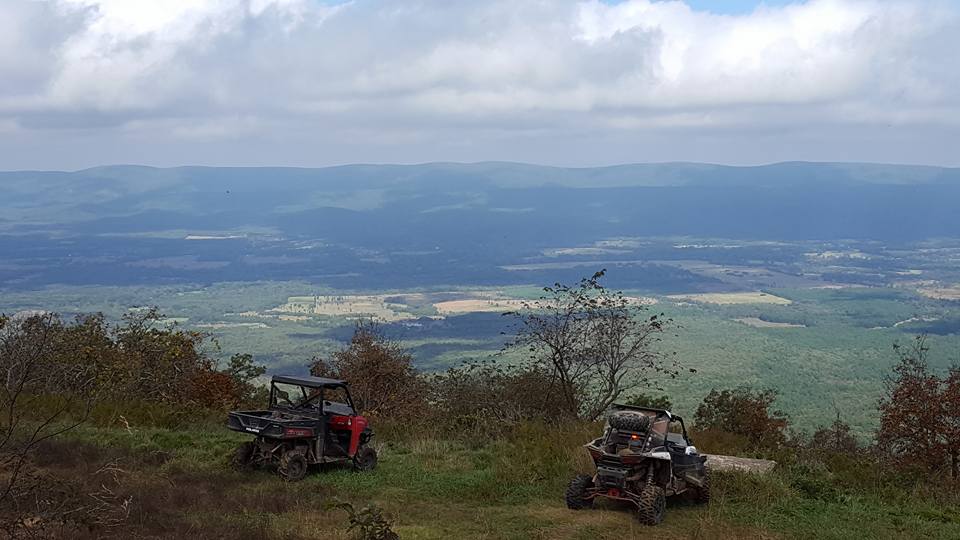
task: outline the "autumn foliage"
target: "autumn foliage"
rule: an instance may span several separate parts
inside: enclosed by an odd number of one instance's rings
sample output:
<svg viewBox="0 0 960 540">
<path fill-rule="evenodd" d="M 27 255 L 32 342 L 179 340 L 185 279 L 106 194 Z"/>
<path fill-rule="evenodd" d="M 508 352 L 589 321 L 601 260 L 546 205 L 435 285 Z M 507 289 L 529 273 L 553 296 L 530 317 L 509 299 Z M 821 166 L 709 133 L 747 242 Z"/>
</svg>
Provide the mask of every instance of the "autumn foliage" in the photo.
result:
<svg viewBox="0 0 960 540">
<path fill-rule="evenodd" d="M 0 366 L 12 381 L 18 378 L 16 368 L 26 359 L 32 359 L 33 380 L 38 380 L 39 374 L 47 373 L 57 375 L 44 378 L 45 384 L 34 383 L 27 388 L 31 396 L 48 393 L 61 394 L 79 389 L 71 386 L 81 385 L 99 401 L 122 401 L 133 400 L 154 403 L 224 409 L 236 406 L 257 391 L 251 380 L 263 373 L 263 368 L 253 364 L 252 358 L 246 355 L 237 355 L 223 371 L 205 351 L 209 336 L 163 323 L 163 316 L 153 308 L 129 313 L 120 325 L 112 326 L 100 314 L 80 316 L 67 323 L 55 314 L 40 314 L 6 320 L 4 331 L 5 348 L 0 352 Z M 68 372 L 77 376 L 64 376 Z"/>
<path fill-rule="evenodd" d="M 901 466 L 920 469 L 933 473 L 949 465 L 951 478 L 957 479 L 960 472 L 958 453 L 960 447 L 960 371 L 955 366 L 944 378 L 931 372 L 926 360 L 928 349 L 925 336 L 919 336 L 908 346 L 895 345 L 899 361 L 886 381 L 886 392 L 879 405 L 881 416 L 877 437 L 878 448 Z"/>
<path fill-rule="evenodd" d="M 359 322 L 349 344 L 326 359 L 316 358 L 309 368 L 312 375 L 341 379 L 350 383 L 350 393 L 356 407 L 364 413 L 373 416 L 388 416 L 394 418 L 405 418 L 422 411 L 425 397 L 425 384 L 413 366 L 413 358 L 398 342 L 388 339 L 374 323 Z"/>
</svg>

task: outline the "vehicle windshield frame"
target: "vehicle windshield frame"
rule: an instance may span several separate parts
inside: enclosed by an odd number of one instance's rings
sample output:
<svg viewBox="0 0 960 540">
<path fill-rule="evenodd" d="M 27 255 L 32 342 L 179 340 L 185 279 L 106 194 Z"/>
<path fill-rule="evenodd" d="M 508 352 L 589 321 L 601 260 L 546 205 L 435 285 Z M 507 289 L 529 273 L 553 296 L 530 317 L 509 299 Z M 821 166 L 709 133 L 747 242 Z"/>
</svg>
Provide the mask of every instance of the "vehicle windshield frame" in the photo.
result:
<svg viewBox="0 0 960 540">
<path fill-rule="evenodd" d="M 348 386 L 344 384 L 331 385 L 325 386 L 309 386 L 283 382 L 271 381 L 269 405 L 271 409 L 283 409 L 293 411 L 301 411 L 306 410 L 319 413 L 323 412 L 323 405 L 325 401 L 325 390 L 329 388 L 342 388 L 347 401 L 345 403 L 351 410 L 355 410 L 351 395 Z M 290 401 L 290 405 L 278 403 L 278 394 L 280 391 L 288 393 L 285 387 L 298 388 L 302 396 L 294 401 Z M 310 390 L 316 390 L 316 394 L 310 395 Z M 315 407 L 315 403 L 320 403 L 321 407 Z M 282 388 L 277 386 L 282 384 Z"/>
<path fill-rule="evenodd" d="M 323 387 L 315 388 L 319 391 L 312 396 L 307 392 L 314 389 L 305 386 L 289 383 L 272 381 L 270 393 L 270 408 L 280 408 L 288 410 L 299 410 L 309 408 L 310 404 L 323 395 Z M 289 404 L 278 402 L 279 393 L 282 392 L 289 394 L 288 388 L 295 388 L 299 390 L 301 396 L 293 396 L 293 399 L 286 400 Z"/>
</svg>

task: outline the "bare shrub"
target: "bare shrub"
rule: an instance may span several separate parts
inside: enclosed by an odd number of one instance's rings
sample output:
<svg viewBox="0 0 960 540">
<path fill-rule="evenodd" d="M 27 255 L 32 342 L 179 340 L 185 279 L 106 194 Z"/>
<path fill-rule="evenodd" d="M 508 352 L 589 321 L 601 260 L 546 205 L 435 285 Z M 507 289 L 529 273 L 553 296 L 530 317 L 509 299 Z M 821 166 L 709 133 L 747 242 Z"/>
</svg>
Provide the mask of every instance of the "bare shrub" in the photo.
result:
<svg viewBox="0 0 960 540">
<path fill-rule="evenodd" d="M 3 474 L 0 484 L 0 504 L 9 505 L 12 497 L 37 484 L 21 477 L 29 455 L 36 446 L 49 439 L 78 426 L 89 413 L 97 397 L 96 379 L 97 374 L 93 366 L 83 363 L 69 354 L 71 344 L 58 317 L 45 313 L 15 320 L 0 316 L 0 396 L 0 470 Z M 47 406 L 41 409 L 38 404 L 42 399 Z"/>
<path fill-rule="evenodd" d="M 569 416 L 594 420 L 625 393 L 641 386 L 656 386 L 655 376 L 675 377 L 679 372 L 677 364 L 671 355 L 664 354 L 654 345 L 661 340 L 665 330 L 672 322 L 661 314 L 646 315 L 647 307 L 627 297 L 620 291 L 610 291 L 599 283 L 606 270 L 602 270 L 572 286 L 558 283 L 543 289 L 544 293 L 538 300 L 523 302 L 519 311 L 508 313 L 520 322 L 515 336 L 505 348 L 524 351 L 535 366 L 546 371 L 555 383 L 552 390 L 562 397 L 563 411 Z"/>
<path fill-rule="evenodd" d="M 25 463 L 7 495 L 0 503 L 0 529 L 11 538 L 39 538 L 93 536 L 100 537 L 124 525 L 130 515 L 133 497 L 124 492 L 123 480 L 128 473 L 115 463 L 108 463 L 89 473 L 80 476 L 64 477 L 56 476 L 29 463 Z"/>
</svg>

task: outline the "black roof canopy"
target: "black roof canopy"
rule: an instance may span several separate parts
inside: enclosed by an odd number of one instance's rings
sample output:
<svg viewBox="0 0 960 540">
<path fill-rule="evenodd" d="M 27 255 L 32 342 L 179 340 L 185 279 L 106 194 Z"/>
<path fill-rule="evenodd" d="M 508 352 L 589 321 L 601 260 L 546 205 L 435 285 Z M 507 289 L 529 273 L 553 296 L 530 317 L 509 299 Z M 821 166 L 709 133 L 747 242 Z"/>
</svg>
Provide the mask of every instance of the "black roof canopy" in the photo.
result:
<svg viewBox="0 0 960 540">
<path fill-rule="evenodd" d="M 315 388 L 338 386 L 346 386 L 346 382 L 342 380 L 310 376 L 301 376 L 275 375 L 272 378 L 272 382 L 298 385 L 306 387 Z"/>
</svg>

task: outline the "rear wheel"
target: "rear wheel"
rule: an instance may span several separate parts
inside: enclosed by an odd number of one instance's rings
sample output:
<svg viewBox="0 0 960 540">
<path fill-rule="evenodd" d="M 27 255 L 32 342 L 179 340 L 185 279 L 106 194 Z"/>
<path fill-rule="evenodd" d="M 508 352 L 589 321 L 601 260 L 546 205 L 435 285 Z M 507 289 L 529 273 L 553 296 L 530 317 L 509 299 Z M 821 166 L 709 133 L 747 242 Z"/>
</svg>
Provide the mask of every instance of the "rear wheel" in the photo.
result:
<svg viewBox="0 0 960 540">
<path fill-rule="evenodd" d="M 282 478 L 287 481 L 298 481 L 304 478 L 308 469 L 308 464 L 303 453 L 296 451 L 287 451 L 281 458 L 278 471 Z"/>
<path fill-rule="evenodd" d="M 589 490 L 594 487 L 593 477 L 586 475 L 577 475 L 570 483 L 566 491 L 565 498 L 566 504 L 569 509 L 576 510 L 584 509 L 592 507 L 593 503 L 593 499 L 589 495 Z"/>
<path fill-rule="evenodd" d="M 377 466 L 378 458 L 376 451 L 372 448 L 367 446 L 362 446 L 357 452 L 353 459 L 354 470 L 359 472 L 372 470 Z"/>
<path fill-rule="evenodd" d="M 641 492 L 638 503 L 638 518 L 641 523 L 652 526 L 656 525 L 662 522 L 665 513 L 666 501 L 664 489 L 662 487 L 648 484 Z"/>
<path fill-rule="evenodd" d="M 256 450 L 256 444 L 253 442 L 246 442 L 239 445 L 235 450 L 230 462 L 231 467 L 235 470 L 241 471 L 250 469 L 253 465 L 253 457 Z"/>
</svg>

